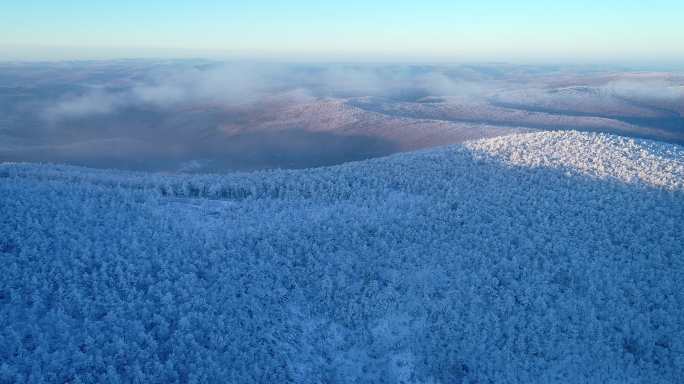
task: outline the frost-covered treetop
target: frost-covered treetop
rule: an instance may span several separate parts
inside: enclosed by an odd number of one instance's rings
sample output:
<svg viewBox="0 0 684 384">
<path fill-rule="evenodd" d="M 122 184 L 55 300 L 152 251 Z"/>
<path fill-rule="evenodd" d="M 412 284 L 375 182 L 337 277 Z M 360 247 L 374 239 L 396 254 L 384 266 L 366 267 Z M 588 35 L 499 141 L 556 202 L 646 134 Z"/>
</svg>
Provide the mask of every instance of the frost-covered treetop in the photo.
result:
<svg viewBox="0 0 684 384">
<path fill-rule="evenodd" d="M 601 178 L 611 178 L 631 184 L 639 183 L 672 190 L 684 190 L 684 147 L 646 140 L 601 134 L 591 134 L 572 131 L 558 131 L 508 136 L 465 143 L 466 148 L 476 151 L 481 151 L 512 165 L 532 167 L 562 168 L 575 171 L 580 174 Z"/>
<path fill-rule="evenodd" d="M 324 168 L 215 175 L 167 175 L 98 170 L 56 165 L 0 164 L 0 383 L 128 383 L 132 382 L 321 383 L 675 383 L 684 378 L 684 151 L 678 146 L 598 134 L 570 132 L 546 132 L 496 138 Z"/>
</svg>

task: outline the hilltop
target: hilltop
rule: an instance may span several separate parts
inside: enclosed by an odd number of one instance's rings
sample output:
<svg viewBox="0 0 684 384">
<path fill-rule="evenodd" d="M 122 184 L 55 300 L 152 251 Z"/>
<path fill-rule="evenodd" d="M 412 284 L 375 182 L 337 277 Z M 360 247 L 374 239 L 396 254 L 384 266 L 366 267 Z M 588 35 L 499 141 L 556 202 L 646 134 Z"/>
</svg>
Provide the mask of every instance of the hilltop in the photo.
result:
<svg viewBox="0 0 684 384">
<path fill-rule="evenodd" d="M 562 382 L 631 382 L 672 383 L 684 376 L 684 164 L 683 146 L 603 134 L 561 131 L 509 135 L 322 168 L 213 175 L 179 175 L 100 170 L 67 166 L 11 163 L 0 164 L 0 263 L 0 382 L 405 382 L 409 383 Z"/>
</svg>

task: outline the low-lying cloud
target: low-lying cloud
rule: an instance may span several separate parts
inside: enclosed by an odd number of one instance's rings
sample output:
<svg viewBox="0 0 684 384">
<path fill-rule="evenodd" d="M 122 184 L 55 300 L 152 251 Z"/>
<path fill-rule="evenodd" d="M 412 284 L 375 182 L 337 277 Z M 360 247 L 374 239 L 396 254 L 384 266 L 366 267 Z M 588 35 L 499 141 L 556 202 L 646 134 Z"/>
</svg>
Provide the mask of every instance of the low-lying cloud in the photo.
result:
<svg viewBox="0 0 684 384">
<path fill-rule="evenodd" d="M 659 80 L 643 80 L 639 81 L 631 80 L 623 80 L 611 82 L 602 88 L 613 94 L 621 97 L 632 98 L 647 100 L 658 100 L 667 101 L 680 100 L 684 101 L 684 84 L 677 84 L 661 79 Z"/>
<path fill-rule="evenodd" d="M 120 95 L 100 90 L 86 92 L 85 94 L 74 96 L 68 96 L 64 97 L 57 103 L 46 107 L 43 114 L 48 120 L 56 120 L 64 118 L 79 118 L 87 116 L 112 113 L 127 102 L 127 95 Z"/>
<path fill-rule="evenodd" d="M 96 89 L 63 96 L 56 102 L 44 108 L 43 115 L 49 120 L 71 119 L 94 115 L 108 114 L 127 107 L 146 107 L 167 108 L 179 105 L 214 105 L 233 106 L 253 104 L 266 100 L 305 101 L 317 97 L 350 97 L 369 96 L 412 99 L 427 96 L 465 96 L 476 97 L 486 93 L 489 88 L 487 84 L 454 78 L 437 68 L 423 68 L 419 70 L 406 66 L 350 66 L 340 65 L 318 66 L 224 64 L 203 68 L 164 69 L 150 75 L 147 79 L 130 84 L 123 89 L 106 84 L 99 85 Z"/>
</svg>

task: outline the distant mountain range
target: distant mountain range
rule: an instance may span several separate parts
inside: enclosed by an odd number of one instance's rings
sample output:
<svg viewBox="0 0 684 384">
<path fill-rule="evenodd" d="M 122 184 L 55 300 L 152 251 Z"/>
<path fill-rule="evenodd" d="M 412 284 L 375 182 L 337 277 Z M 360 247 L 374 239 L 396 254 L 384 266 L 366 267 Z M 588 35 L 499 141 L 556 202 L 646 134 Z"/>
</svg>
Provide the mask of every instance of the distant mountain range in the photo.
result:
<svg viewBox="0 0 684 384">
<path fill-rule="evenodd" d="M 541 130 L 575 130 L 612 133 L 684 144 L 684 75 L 666 72 L 639 72 L 600 68 L 488 65 L 426 66 L 394 65 L 253 65 L 199 61 L 107 61 L 66 63 L 0 64 L 0 161 L 23 161 L 64 163 L 97 167 L 176 172 L 216 172 L 278 168 L 303 168 L 337 164 L 405 151 L 457 143 L 474 139 Z"/>
</svg>

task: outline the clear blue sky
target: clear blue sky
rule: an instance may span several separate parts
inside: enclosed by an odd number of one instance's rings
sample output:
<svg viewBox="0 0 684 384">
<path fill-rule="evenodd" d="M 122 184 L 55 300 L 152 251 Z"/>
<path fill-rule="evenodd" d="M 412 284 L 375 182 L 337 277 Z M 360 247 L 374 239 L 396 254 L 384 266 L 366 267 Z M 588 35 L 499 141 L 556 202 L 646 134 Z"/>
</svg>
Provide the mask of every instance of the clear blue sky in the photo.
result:
<svg viewBox="0 0 684 384">
<path fill-rule="evenodd" d="M 160 56 L 225 56 L 233 54 L 289 58 L 341 58 L 365 60 L 400 58 L 411 60 L 474 60 L 529 61 L 548 60 L 609 61 L 613 60 L 684 61 L 684 0 L 585 0 L 562 1 L 547 0 L 487 1 L 424 0 L 420 1 L 388 0 L 373 1 L 369 0 L 324 1 L 302 0 L 278 1 L 271 0 L 235 1 L 199 0 L 0 0 L 0 59 L 102 58 Z"/>
</svg>

